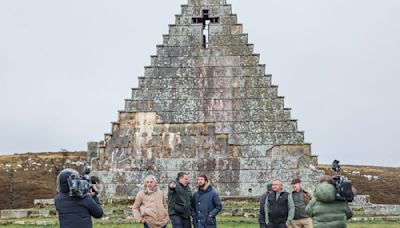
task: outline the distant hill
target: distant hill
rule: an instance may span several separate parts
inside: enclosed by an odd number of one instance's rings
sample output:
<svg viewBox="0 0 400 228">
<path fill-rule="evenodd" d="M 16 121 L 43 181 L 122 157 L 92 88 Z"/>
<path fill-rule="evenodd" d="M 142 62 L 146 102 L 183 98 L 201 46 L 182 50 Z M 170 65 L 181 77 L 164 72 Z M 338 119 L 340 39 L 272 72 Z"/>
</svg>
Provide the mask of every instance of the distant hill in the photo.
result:
<svg viewBox="0 0 400 228">
<path fill-rule="evenodd" d="M 55 153 L 33 153 L 10 155 L 0 156 L 0 209 L 12 209 L 33 207 L 33 199 L 42 199 L 53 198 L 56 193 L 56 178 L 59 172 L 64 168 L 74 168 L 80 170 L 84 161 L 86 160 L 87 152 L 57 152 Z"/>
<path fill-rule="evenodd" d="M 28 208 L 33 206 L 33 199 L 42 199 L 53 198 L 56 193 L 56 178 L 58 173 L 64 168 L 73 168 L 80 170 L 87 157 L 87 152 L 56 152 L 52 153 L 32 153 L 0 156 L 0 209 L 5 209 Z M 360 166 L 344 165 L 342 174 L 351 179 L 359 194 L 366 195 L 370 195 L 371 202 L 377 204 L 400 204 L 400 168 L 396 168 L 365 166 Z M 319 168 L 324 169 L 328 175 L 335 175 L 330 169 L 330 165 L 320 165 Z"/>
<path fill-rule="evenodd" d="M 357 189 L 357 194 L 362 195 L 370 195 L 371 202 L 377 204 L 400 204 L 400 168 L 381 167 L 369 166 L 341 165 L 342 169 L 341 175 L 348 177 L 353 182 L 353 186 Z M 337 175 L 331 170 L 330 165 L 320 165 L 320 168 L 324 168 L 326 175 Z"/>
</svg>

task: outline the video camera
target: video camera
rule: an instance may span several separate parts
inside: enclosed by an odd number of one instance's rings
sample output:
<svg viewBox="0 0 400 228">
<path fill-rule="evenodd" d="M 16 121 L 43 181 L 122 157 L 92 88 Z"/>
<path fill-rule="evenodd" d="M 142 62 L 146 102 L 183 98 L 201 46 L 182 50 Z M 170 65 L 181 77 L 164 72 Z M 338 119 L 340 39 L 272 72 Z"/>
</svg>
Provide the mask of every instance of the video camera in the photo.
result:
<svg viewBox="0 0 400 228">
<path fill-rule="evenodd" d="M 69 196 L 77 196 L 81 198 L 82 198 L 86 195 L 92 192 L 96 193 L 97 196 L 98 192 L 94 186 L 100 182 L 100 179 L 96 176 L 89 176 L 89 175 L 91 171 L 91 167 L 85 162 L 85 164 L 83 168 L 82 169 L 81 175 L 72 174 L 68 179 L 69 192 Z"/>
<path fill-rule="evenodd" d="M 336 189 L 336 200 L 339 201 L 345 201 L 352 202 L 354 198 L 354 195 L 352 187 L 352 181 L 347 178 L 348 177 L 342 176 L 334 176 L 333 179 L 334 181 L 334 185 Z M 332 170 L 338 173 L 341 171 L 340 161 L 336 160 L 334 160 L 332 164 Z"/>
</svg>

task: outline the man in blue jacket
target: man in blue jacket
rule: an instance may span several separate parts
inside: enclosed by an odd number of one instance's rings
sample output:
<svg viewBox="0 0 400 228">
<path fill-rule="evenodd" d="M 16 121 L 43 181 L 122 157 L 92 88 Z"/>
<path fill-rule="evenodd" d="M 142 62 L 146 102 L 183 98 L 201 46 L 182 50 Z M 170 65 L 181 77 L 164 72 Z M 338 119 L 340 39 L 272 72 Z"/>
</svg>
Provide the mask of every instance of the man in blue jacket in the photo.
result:
<svg viewBox="0 0 400 228">
<path fill-rule="evenodd" d="M 69 196 L 69 191 L 68 178 L 72 175 L 79 175 L 77 171 L 70 169 L 65 169 L 60 172 L 57 178 L 57 189 L 58 193 L 55 197 L 55 205 L 58 212 L 60 228 L 92 228 L 92 224 L 91 217 L 99 218 L 103 216 L 103 211 L 101 207 L 100 203 L 94 191 L 86 194 L 82 197 L 74 196 Z"/>
<path fill-rule="evenodd" d="M 216 216 L 222 209 L 222 205 L 219 196 L 217 192 L 213 190 L 212 186 L 208 184 L 208 179 L 206 175 L 202 175 L 197 178 L 197 182 L 199 189 L 193 196 L 192 207 L 193 211 L 192 213 L 193 219 L 193 223 L 195 228 L 216 228 L 217 226 L 216 220 Z"/>
</svg>

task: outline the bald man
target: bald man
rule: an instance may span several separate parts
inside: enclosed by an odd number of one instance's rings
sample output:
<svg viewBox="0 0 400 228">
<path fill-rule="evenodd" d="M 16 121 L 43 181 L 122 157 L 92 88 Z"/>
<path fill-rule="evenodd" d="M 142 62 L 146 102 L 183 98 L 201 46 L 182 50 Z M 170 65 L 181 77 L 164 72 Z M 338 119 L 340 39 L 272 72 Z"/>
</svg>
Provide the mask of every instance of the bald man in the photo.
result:
<svg viewBox="0 0 400 228">
<path fill-rule="evenodd" d="M 291 223 L 294 217 L 295 208 L 292 196 L 287 192 L 283 191 L 283 183 L 279 180 L 274 180 L 272 184 L 272 188 L 273 192 L 268 195 L 265 204 L 265 217 L 267 228 L 287 228 Z"/>
</svg>

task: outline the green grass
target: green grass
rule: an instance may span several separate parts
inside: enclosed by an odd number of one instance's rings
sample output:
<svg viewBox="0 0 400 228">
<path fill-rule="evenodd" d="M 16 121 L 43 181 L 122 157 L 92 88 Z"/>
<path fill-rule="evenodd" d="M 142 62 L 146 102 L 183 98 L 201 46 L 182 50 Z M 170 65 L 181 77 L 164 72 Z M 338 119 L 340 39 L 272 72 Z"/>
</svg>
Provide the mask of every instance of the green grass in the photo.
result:
<svg viewBox="0 0 400 228">
<path fill-rule="evenodd" d="M 218 224 L 218 228 L 258 228 L 257 220 L 256 218 L 234 217 L 226 217 L 218 216 L 217 218 Z M 349 223 L 348 228 L 400 228 L 400 224 L 395 222 L 361 222 L 357 223 Z M 95 222 L 94 228 L 143 228 L 143 225 L 139 224 L 133 222 L 128 224 L 95 224 L 103 221 L 94 219 L 91 221 Z M 58 225 L 45 226 L 21 225 L 0 225 L 0 227 L 9 228 L 58 228 Z M 45 219 L 27 219 L 24 221 L 32 221 L 32 220 L 36 221 L 47 220 Z M 172 228 L 172 226 L 168 224 L 168 228 Z M 111 222 L 111 219 L 108 221 Z"/>
<path fill-rule="evenodd" d="M 348 227 L 349 228 L 398 228 L 400 227 L 399 223 L 395 223 L 376 222 L 372 223 L 350 223 Z M 234 222 L 227 222 L 219 223 L 218 226 L 220 228 L 259 228 L 258 224 L 252 223 L 248 223 L 248 221 L 238 221 Z M 111 225 L 104 225 L 96 224 L 95 223 L 94 228 L 142 228 L 143 226 L 139 224 L 133 224 Z M 9 228 L 25 228 L 32 227 L 34 226 L 30 225 L 3 225 L 0 227 Z M 33 227 L 35 228 L 56 228 L 59 226 L 35 226 Z M 169 225 L 168 228 L 172 227 L 173 226 Z"/>
<path fill-rule="evenodd" d="M 371 223 L 350 223 L 348 226 L 348 228 L 399 228 L 400 226 L 400 224 L 396 222 L 377 222 L 373 222 L 375 223 L 369 222 Z"/>
</svg>

